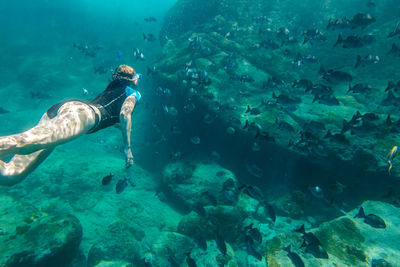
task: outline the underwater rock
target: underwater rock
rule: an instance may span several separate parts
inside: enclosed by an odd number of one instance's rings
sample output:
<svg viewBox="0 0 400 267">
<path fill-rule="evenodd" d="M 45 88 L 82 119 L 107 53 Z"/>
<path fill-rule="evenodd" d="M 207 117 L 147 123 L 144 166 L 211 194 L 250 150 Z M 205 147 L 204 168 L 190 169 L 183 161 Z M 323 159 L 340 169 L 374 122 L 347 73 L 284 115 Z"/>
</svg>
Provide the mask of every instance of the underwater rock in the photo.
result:
<svg viewBox="0 0 400 267">
<path fill-rule="evenodd" d="M 323 223 L 317 228 L 306 230 L 306 233 L 312 233 L 320 242 L 323 248 L 329 254 L 329 259 L 317 258 L 306 248 L 302 248 L 303 239 L 301 234 L 294 232 L 279 235 L 267 242 L 265 247 L 267 260 L 269 265 L 278 266 L 285 266 L 290 264 L 288 252 L 283 250 L 284 247 L 291 246 L 291 252 L 295 253 L 299 256 L 306 266 L 323 266 L 327 265 L 346 266 L 372 266 L 378 266 L 382 263 L 385 266 L 395 265 L 400 259 L 400 245 L 397 238 L 400 233 L 400 210 L 392 205 L 386 203 L 374 201 L 368 201 L 361 204 L 370 213 L 378 215 L 384 219 L 387 224 L 387 229 L 374 228 L 357 218 L 352 218 L 357 214 L 358 209 L 352 210 L 346 215 L 330 221 Z"/>
<path fill-rule="evenodd" d="M 3 195 L 0 198 L 1 205 L 0 210 L 0 242 L 1 246 L 0 253 L 0 266 L 20 267 L 33 266 L 37 267 L 44 266 L 69 266 L 70 263 L 77 254 L 82 237 L 82 227 L 78 219 L 71 215 L 54 215 L 38 211 L 34 207 L 27 205 L 15 200 L 11 197 Z"/>
<path fill-rule="evenodd" d="M 102 261 L 96 265 L 94 266 L 97 267 L 127 267 L 131 266 L 131 264 L 127 262 L 121 261 Z"/>
<path fill-rule="evenodd" d="M 126 224 L 122 222 L 116 222 L 112 224 L 107 228 L 109 233 L 106 237 L 99 242 L 93 245 L 90 249 L 88 256 L 87 267 L 99 266 L 97 265 L 102 262 L 114 261 L 131 262 L 139 257 L 139 245 L 138 241 L 141 241 L 144 237 L 145 233 L 136 227 Z"/>
<path fill-rule="evenodd" d="M 191 251 L 194 246 L 195 246 L 193 240 L 186 236 L 175 232 L 160 232 L 155 235 L 151 235 L 145 238 L 142 243 L 142 253 L 140 257 L 140 261 L 145 262 L 151 266 L 158 266 L 163 267 L 176 266 L 175 263 L 179 266 L 184 266 L 182 265 L 186 258 L 186 253 Z"/>
<path fill-rule="evenodd" d="M 222 190 L 224 182 L 231 178 L 234 186 L 237 185 L 236 178 L 232 172 L 216 164 L 197 164 L 179 161 L 172 163 L 166 166 L 163 173 L 163 183 L 169 190 L 173 197 L 179 200 L 179 203 L 187 209 L 191 209 L 195 203 L 201 203 L 202 206 L 214 205 L 218 204 L 225 203 Z"/>
</svg>

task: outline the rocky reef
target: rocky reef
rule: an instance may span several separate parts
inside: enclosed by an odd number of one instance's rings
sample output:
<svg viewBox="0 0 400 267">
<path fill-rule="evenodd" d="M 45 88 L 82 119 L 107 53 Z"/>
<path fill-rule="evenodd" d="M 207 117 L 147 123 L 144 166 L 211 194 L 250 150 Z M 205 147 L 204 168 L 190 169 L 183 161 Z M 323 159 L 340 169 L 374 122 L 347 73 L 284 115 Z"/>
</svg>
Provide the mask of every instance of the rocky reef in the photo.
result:
<svg viewBox="0 0 400 267">
<path fill-rule="evenodd" d="M 72 215 L 64 214 L 49 214 L 39 211 L 33 207 L 15 200 L 11 197 L 1 195 L 0 200 L 2 204 L 0 208 L 0 225 L 1 229 L 0 240 L 1 245 L 0 258 L 0 265 L 13 267 L 32 266 L 69 266 L 73 259 L 77 256 L 82 237 L 82 227 L 78 219 Z"/>
</svg>

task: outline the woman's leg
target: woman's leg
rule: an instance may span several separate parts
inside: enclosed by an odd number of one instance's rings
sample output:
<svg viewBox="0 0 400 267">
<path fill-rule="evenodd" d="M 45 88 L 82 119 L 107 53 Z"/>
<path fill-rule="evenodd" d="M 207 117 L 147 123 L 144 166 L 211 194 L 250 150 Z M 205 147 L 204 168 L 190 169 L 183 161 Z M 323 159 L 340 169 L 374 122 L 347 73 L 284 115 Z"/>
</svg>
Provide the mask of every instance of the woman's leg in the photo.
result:
<svg viewBox="0 0 400 267">
<path fill-rule="evenodd" d="M 40 150 L 28 155 L 16 155 L 12 158 L 10 162 L 6 163 L 0 160 L 0 185 L 5 186 L 11 186 L 16 184 L 20 182 L 34 170 L 40 165 L 40 163 L 44 161 L 47 157 L 54 149 L 47 149 L 45 150 Z"/>
<path fill-rule="evenodd" d="M 51 149 L 60 144 L 65 143 L 85 133 L 95 125 L 95 113 L 89 105 L 78 101 L 71 101 L 62 105 L 59 109 L 56 117 L 49 119 L 45 113 L 38 125 L 28 131 L 18 134 L 2 137 L 0 137 L 0 158 L 9 155 L 26 155 L 41 150 Z"/>
</svg>

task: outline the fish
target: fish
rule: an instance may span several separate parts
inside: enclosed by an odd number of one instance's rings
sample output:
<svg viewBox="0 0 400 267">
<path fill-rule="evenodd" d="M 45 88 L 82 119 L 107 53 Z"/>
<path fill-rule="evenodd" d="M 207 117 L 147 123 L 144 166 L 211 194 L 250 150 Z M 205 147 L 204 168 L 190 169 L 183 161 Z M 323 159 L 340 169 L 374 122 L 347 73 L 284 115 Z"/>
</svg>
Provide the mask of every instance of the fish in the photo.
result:
<svg viewBox="0 0 400 267">
<path fill-rule="evenodd" d="M 156 37 L 152 34 L 150 33 L 146 35 L 147 34 L 143 33 L 143 38 L 145 41 L 152 42 L 156 41 Z"/>
<path fill-rule="evenodd" d="M 38 92 L 30 91 L 29 93 L 31 98 L 38 99 L 51 99 L 53 96 L 48 93 L 44 92 Z"/>
<path fill-rule="evenodd" d="M 261 203 L 263 203 L 265 211 L 268 211 L 268 214 L 272 221 L 275 222 L 276 220 L 276 215 L 275 210 L 272 205 L 267 202 L 268 201 L 264 201 Z"/>
<path fill-rule="evenodd" d="M 388 106 L 398 106 L 400 102 L 400 97 L 396 97 L 393 93 L 392 91 L 389 91 L 386 98 L 382 100 L 381 105 Z"/>
<path fill-rule="evenodd" d="M 110 174 L 102 178 L 102 185 L 108 185 L 111 181 L 114 176 L 114 174 L 110 173 Z"/>
<path fill-rule="evenodd" d="M 262 171 L 256 164 L 252 164 L 246 163 L 246 169 L 248 172 L 249 173 L 253 176 L 257 178 L 261 178 L 263 175 Z"/>
<path fill-rule="evenodd" d="M 107 72 L 107 68 L 103 66 L 98 66 L 94 68 L 94 73 L 97 74 L 95 73 L 100 74 L 106 74 Z"/>
<path fill-rule="evenodd" d="M 264 196 L 261 189 L 259 187 L 255 186 L 254 186 L 243 184 L 238 188 L 239 192 L 241 190 L 249 196 L 255 199 L 260 201 L 261 200 L 265 197 Z"/>
<path fill-rule="evenodd" d="M 366 215 L 365 214 L 363 207 L 361 206 L 358 212 L 354 217 L 355 218 L 360 218 L 364 219 L 364 222 L 369 225 L 375 228 L 384 229 L 386 228 L 386 224 L 384 220 L 380 217 L 374 214 L 370 214 Z"/>
<path fill-rule="evenodd" d="M 328 138 L 333 141 L 346 145 L 350 145 L 350 141 L 345 137 L 343 133 L 338 133 L 332 134 L 330 130 L 328 130 L 328 131 L 324 138 Z"/>
<path fill-rule="evenodd" d="M 327 38 L 320 30 L 316 29 L 311 29 L 303 32 L 303 35 L 304 39 L 303 44 L 305 44 L 309 41 L 311 45 L 314 45 L 316 43 L 323 43 L 327 41 Z"/>
<path fill-rule="evenodd" d="M 158 20 L 154 17 L 150 16 L 143 19 L 145 20 L 143 21 L 148 22 L 155 22 Z"/>
<path fill-rule="evenodd" d="M 122 178 L 124 179 L 121 179 L 117 182 L 116 187 L 116 193 L 119 194 L 123 192 L 128 185 L 128 179 L 126 178 Z"/>
<path fill-rule="evenodd" d="M 345 72 L 331 69 L 327 71 L 326 72 L 323 66 L 321 66 L 319 73 L 321 76 L 321 78 L 328 82 L 333 84 L 337 84 L 345 82 L 351 82 L 353 78 L 350 74 Z"/>
<path fill-rule="evenodd" d="M 392 90 L 396 92 L 400 91 L 400 80 L 396 83 L 392 82 L 394 81 L 389 81 L 387 86 L 385 90 L 385 92 Z"/>
<path fill-rule="evenodd" d="M 199 246 L 198 247 L 205 251 L 207 250 L 207 243 L 206 239 L 203 238 L 205 237 L 199 236 L 194 239 L 195 243 Z"/>
<path fill-rule="evenodd" d="M 400 48 L 394 43 L 393 43 L 390 52 L 389 50 L 387 54 L 390 55 L 400 56 Z"/>
<path fill-rule="evenodd" d="M 301 103 L 301 99 L 297 97 L 292 97 L 286 94 L 282 93 L 278 96 L 273 91 L 272 98 L 276 99 L 277 103 L 283 104 L 284 105 L 288 105 Z"/>
<path fill-rule="evenodd" d="M 10 112 L 10 111 L 5 109 L 1 107 L 0 108 L 0 114 L 5 114 Z"/>
<path fill-rule="evenodd" d="M 300 256 L 296 253 L 291 251 L 291 245 L 287 245 L 289 246 L 283 248 L 288 254 L 288 256 L 292 262 L 295 267 L 305 267 L 305 265 L 303 261 Z"/>
<path fill-rule="evenodd" d="M 369 45 L 373 44 L 376 40 L 376 38 L 372 35 L 365 35 L 360 37 L 360 36 L 351 35 L 345 38 L 344 40 L 342 34 L 339 34 L 336 42 L 333 47 L 335 47 L 341 44 L 343 49 L 344 48 L 358 48 Z"/>
<path fill-rule="evenodd" d="M 206 211 L 203 205 L 199 202 L 195 202 L 192 206 L 192 211 L 196 212 L 199 216 L 204 217 L 208 216 L 207 215 Z"/>
<path fill-rule="evenodd" d="M 223 255 L 226 255 L 227 253 L 227 249 L 226 244 L 224 239 L 220 234 L 218 231 L 215 234 L 215 240 L 218 248 Z"/>
<path fill-rule="evenodd" d="M 399 21 L 396 25 L 394 30 L 390 33 L 389 34 L 387 37 L 388 38 L 390 38 L 400 34 L 400 23 Z"/>
<path fill-rule="evenodd" d="M 244 227 L 244 229 L 245 233 L 249 235 L 253 241 L 254 240 L 258 242 L 258 243 L 262 243 L 262 236 L 260 231 L 259 230 L 259 229 L 253 227 L 253 223 L 250 223 L 248 226 Z"/>
<path fill-rule="evenodd" d="M 298 229 L 294 230 L 296 232 L 303 234 L 303 243 L 300 248 L 304 247 L 306 248 L 306 252 L 311 253 L 314 257 L 319 258 L 325 258 L 325 259 L 329 258 L 329 256 L 323 247 L 319 239 L 311 232 L 306 233 L 305 229 L 304 224 Z"/>
<path fill-rule="evenodd" d="M 187 252 L 186 255 L 186 262 L 188 266 L 189 267 L 197 267 L 197 265 L 194 259 L 192 258 L 191 257 L 191 252 Z"/>
<path fill-rule="evenodd" d="M 364 67 L 365 66 L 373 64 L 376 64 L 380 62 L 380 60 L 379 56 L 370 54 L 362 58 L 360 55 L 357 55 L 357 60 L 355 65 L 354 68 L 358 68 L 360 65 Z"/>
<path fill-rule="evenodd" d="M 350 20 L 346 17 L 342 19 L 336 19 L 330 18 L 328 24 L 326 28 L 327 30 L 331 28 L 332 30 L 341 29 L 347 29 L 351 28 Z"/>
<path fill-rule="evenodd" d="M 248 254 L 254 257 L 260 261 L 262 261 L 262 256 L 255 248 L 253 244 L 249 241 L 247 241 L 246 244 L 246 249 Z"/>
<path fill-rule="evenodd" d="M 313 101 L 311 102 L 318 102 L 318 103 L 330 106 L 335 106 L 340 105 L 340 104 L 336 97 L 332 95 L 322 94 L 324 95 L 315 95 Z"/>
<path fill-rule="evenodd" d="M 261 114 L 261 111 L 257 108 L 251 108 L 250 105 L 248 105 L 246 110 L 245 113 L 249 113 L 251 115 L 257 115 Z"/>
<path fill-rule="evenodd" d="M 368 84 L 358 83 L 352 87 L 350 83 L 349 86 L 349 88 L 346 94 L 352 92 L 356 94 L 365 93 L 370 92 L 372 90 L 372 86 Z"/>
<path fill-rule="evenodd" d="M 201 140 L 200 141 L 200 137 L 196 136 L 194 136 L 190 138 L 190 141 L 191 143 L 196 145 L 200 144 Z"/>
<path fill-rule="evenodd" d="M 363 29 L 375 22 L 376 22 L 376 18 L 372 17 L 372 15 L 368 13 L 365 14 L 361 13 L 357 13 L 357 14 L 353 16 L 353 18 L 348 22 L 351 24 L 351 28 L 354 29 L 359 27 Z"/>
<path fill-rule="evenodd" d="M 316 56 L 309 54 L 305 56 L 303 56 L 299 53 L 298 52 L 296 59 L 291 63 L 299 67 L 303 65 L 311 64 L 315 64 L 319 63 L 319 60 Z"/>
<path fill-rule="evenodd" d="M 323 199 L 324 197 L 324 193 L 321 187 L 317 186 L 313 186 L 312 188 L 310 185 L 309 190 L 313 196 L 319 199 Z"/>
<path fill-rule="evenodd" d="M 292 87 L 301 88 L 302 88 L 306 91 L 305 92 L 309 91 L 313 88 L 313 84 L 311 80 L 305 79 L 299 79 L 301 80 L 297 80 L 293 83 Z"/>
</svg>

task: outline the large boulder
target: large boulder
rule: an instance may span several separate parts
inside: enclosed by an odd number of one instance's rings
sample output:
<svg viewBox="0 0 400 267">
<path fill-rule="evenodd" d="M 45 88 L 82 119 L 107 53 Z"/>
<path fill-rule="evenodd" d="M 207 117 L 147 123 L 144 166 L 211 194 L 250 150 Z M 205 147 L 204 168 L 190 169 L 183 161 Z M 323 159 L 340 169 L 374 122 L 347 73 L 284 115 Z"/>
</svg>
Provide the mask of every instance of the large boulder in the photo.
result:
<svg viewBox="0 0 400 267">
<path fill-rule="evenodd" d="M 163 174 L 163 184 L 176 199 L 178 203 L 182 204 L 185 208 L 190 209 L 194 203 L 201 202 L 206 206 L 211 204 L 207 199 L 207 195 L 210 195 L 216 198 L 218 204 L 224 202 L 224 198 L 221 192 L 225 181 L 232 178 L 234 186 L 237 186 L 237 180 L 232 172 L 223 168 L 217 164 L 201 164 L 203 163 L 196 164 L 191 162 L 179 161 L 170 164 L 165 167 Z"/>
<path fill-rule="evenodd" d="M 36 267 L 67 266 L 77 254 L 82 237 L 82 228 L 78 219 L 71 215 L 53 215 L 39 211 L 33 207 L 15 200 L 11 197 L 2 195 L 0 199 L 1 204 L 0 209 L 0 266 L 17 267 L 22 267 L 31 266 Z"/>
<path fill-rule="evenodd" d="M 137 259 L 139 254 L 140 247 L 138 242 L 144 238 L 145 234 L 144 232 L 136 227 L 127 224 L 122 222 L 115 222 L 108 227 L 109 234 L 104 239 L 97 243 L 92 246 L 89 252 L 87 266 L 89 267 L 98 266 L 98 265 L 102 266 L 108 262 L 131 262 Z"/>
</svg>

